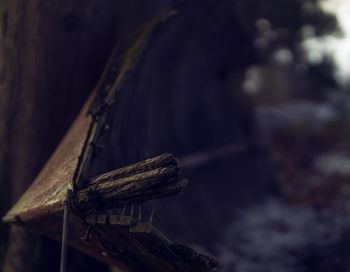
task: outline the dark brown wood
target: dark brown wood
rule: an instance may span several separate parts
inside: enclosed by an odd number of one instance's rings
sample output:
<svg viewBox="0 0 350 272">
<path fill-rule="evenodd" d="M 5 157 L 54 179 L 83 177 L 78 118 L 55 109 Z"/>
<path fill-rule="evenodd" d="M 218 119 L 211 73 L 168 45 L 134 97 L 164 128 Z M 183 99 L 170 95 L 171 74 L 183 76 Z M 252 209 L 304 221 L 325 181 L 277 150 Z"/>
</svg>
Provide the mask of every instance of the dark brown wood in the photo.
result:
<svg viewBox="0 0 350 272">
<path fill-rule="evenodd" d="M 108 111 L 99 111 L 86 116 L 89 100 L 64 139 L 32 185 L 5 217 L 5 221 L 31 228 L 56 239 L 61 235 L 60 223 L 64 200 L 64 193 L 68 187 L 75 189 L 74 194 L 75 205 L 72 213 L 71 232 L 69 241 L 72 246 L 104 262 L 115 265 L 122 269 L 126 268 L 138 271 L 177 271 L 181 268 L 188 267 L 185 271 L 209 271 L 211 267 L 202 268 L 192 265 L 190 260 L 187 264 L 183 263 L 183 258 L 171 250 L 172 242 L 153 225 L 151 221 L 145 223 L 140 218 L 134 218 L 134 214 L 126 215 L 110 214 L 109 208 L 120 207 L 128 203 L 139 204 L 148 200 L 182 192 L 188 182 L 183 175 L 177 159 L 172 154 L 166 154 L 130 165 L 87 180 L 84 169 L 88 169 L 90 160 L 96 152 L 101 130 L 105 124 L 103 120 L 108 117 Z M 124 58 L 121 67 L 124 75 L 132 65 L 129 58 Z M 81 190 L 73 181 L 80 181 L 79 176 L 84 177 Z M 112 87 L 104 102 L 104 107 L 111 98 L 109 94 L 115 91 Z M 154 244 L 163 245 L 158 251 L 153 248 Z M 93 225 L 92 236 L 86 233 Z M 143 35 L 141 39 L 144 43 L 148 38 Z M 118 72 L 115 81 L 121 82 Z M 104 85 L 98 85 L 97 90 L 101 91 Z M 91 214 L 91 211 L 99 210 L 99 214 Z M 120 248 L 126 254 L 118 254 Z M 157 24 L 151 23 L 151 28 Z M 151 31 L 146 27 L 146 33 Z M 155 253 L 150 252 L 151 247 Z M 141 43 L 139 38 L 136 43 Z M 113 65 L 106 69 L 112 69 Z M 164 22 L 157 20 L 153 22 Z M 174 256 L 170 258 L 163 255 L 169 256 Z"/>
<path fill-rule="evenodd" d="M 106 1 L 103 6 L 95 1 L 53 2 L 39 0 L 29 1 L 13 0 L 0 2 L 1 29 L 0 38 L 0 75 L 0 110 L 1 114 L 0 131 L 0 179 L 2 184 L 0 209 L 2 215 L 23 193 L 33 180 L 54 150 L 91 91 L 97 80 L 114 44 L 116 31 L 115 14 L 117 4 L 112 1 Z M 0 259 L 1 271 L 45 271 L 58 267 L 59 245 L 32 233 L 14 226 L 7 245 L 4 236 L 8 235 L 8 225 L 0 224 Z M 92 272 L 97 267 L 90 261 L 72 251 L 77 261 L 85 259 L 82 263 L 89 264 Z M 74 263 L 72 263 L 72 271 L 77 271 Z M 6 257 L 4 249 L 9 249 Z"/>
<path fill-rule="evenodd" d="M 120 91 L 123 82 L 126 75 L 134 66 L 148 41 L 150 35 L 162 20 L 166 19 L 168 13 L 166 11 L 165 13 L 144 24 L 136 38 L 129 43 L 125 43 L 125 45 L 120 47 L 116 46 L 101 78 L 96 88 L 99 99 L 96 99 L 94 105 L 90 107 L 89 115 L 91 115 L 93 121 L 90 126 L 84 147 L 81 154 L 74 177 L 73 186 L 80 189 L 85 187 L 87 180 L 89 166 L 94 155 L 99 148 L 98 145 L 99 139 L 103 133 L 108 127 L 106 120 L 108 117 L 110 108 L 115 102 Z"/>
<path fill-rule="evenodd" d="M 111 181 L 122 178 L 131 176 L 132 175 L 146 172 L 152 170 L 157 169 L 161 167 L 176 166 L 178 165 L 178 160 L 171 154 L 166 153 L 156 157 L 144 160 L 144 161 L 120 168 L 110 172 L 97 176 L 89 180 L 89 185 L 102 182 Z"/>
<path fill-rule="evenodd" d="M 100 132 L 104 125 L 101 116 L 106 117 L 106 112 L 97 116 L 93 114 L 86 116 L 87 109 L 91 102 L 89 100 L 74 123 L 72 127 L 58 148 L 32 185 L 12 209 L 4 216 L 4 221 L 10 222 L 37 230 L 56 239 L 60 237 L 61 229 L 54 226 L 60 225 L 62 210 L 64 201 L 63 194 L 67 188 L 73 188 L 73 181 L 80 180 L 84 173 L 95 150 L 96 139 L 100 136 Z M 138 202 L 165 195 L 180 192 L 187 183 L 183 181 L 183 176 L 175 158 L 168 154 L 159 157 L 135 164 L 119 171 L 114 171 L 113 175 L 104 175 L 100 178 L 94 178 L 94 183 L 81 194 L 90 197 L 80 198 L 87 200 L 83 203 L 78 203 L 79 209 L 84 208 L 84 204 L 88 204 L 92 207 L 96 207 L 99 202 L 95 202 L 90 192 L 94 193 L 95 199 L 104 199 L 102 205 L 117 200 Z M 75 216 L 76 222 L 72 224 L 72 233 L 69 240 L 72 245 L 82 251 L 99 258 L 99 250 L 90 245 L 86 246 L 77 237 L 82 237 L 85 221 L 77 210 Z M 110 62 L 103 77 L 114 73 L 112 80 L 116 82 L 111 89 L 105 102 L 111 103 L 112 95 L 117 91 L 118 83 L 133 64 L 133 60 L 124 57 L 124 64 L 119 69 L 119 73 L 115 71 L 114 63 Z M 125 235 L 128 239 L 128 247 L 135 249 L 128 253 L 131 259 L 136 257 L 138 253 L 135 251 L 138 247 L 147 248 L 141 241 L 133 245 L 134 237 L 127 231 Z M 96 215 L 96 223 L 104 225 L 106 222 L 106 215 Z M 97 88 L 99 92 L 110 83 L 103 78 Z M 134 46 L 127 52 L 135 57 L 140 48 Z M 108 261 L 102 257 L 103 261 L 123 267 L 119 260 Z M 136 42 L 141 46 L 146 38 L 144 33 Z M 122 237 L 116 234 L 115 241 L 120 245 Z M 157 256 L 153 256 L 153 266 L 157 268 Z M 134 220 L 128 220 L 130 224 L 134 225 Z M 111 59 L 115 60 L 116 56 L 112 55 Z M 132 189 L 135 194 L 130 196 Z M 118 223 L 114 227 L 118 227 Z"/>
<path fill-rule="evenodd" d="M 225 239 L 225 230 L 231 220 L 230 213 L 249 203 L 253 203 L 272 187 L 274 180 L 269 171 L 268 161 L 261 150 L 256 148 L 255 141 L 254 117 L 239 88 L 245 66 L 250 64 L 254 57 L 251 40 L 245 29 L 240 25 L 238 11 L 234 1 L 205 1 L 200 1 L 184 3 L 167 22 L 159 27 L 151 36 L 136 64 L 126 77 L 121 85 L 122 89 L 111 111 L 110 130 L 106 136 L 100 139 L 99 144 L 105 146 L 92 162 L 89 168 L 90 175 L 94 176 L 128 164 L 167 152 L 171 152 L 179 158 L 186 158 L 192 154 L 207 154 L 234 145 L 245 146 L 240 151 L 216 157 L 215 161 L 195 167 L 185 167 L 184 172 L 190 180 L 190 184 L 182 196 L 158 199 L 148 203 L 158 211 L 154 224 L 162 229 L 171 239 L 185 241 L 189 244 L 203 245 L 210 252 L 216 252 L 218 240 Z"/>
<path fill-rule="evenodd" d="M 41 169 L 65 133 L 98 79 L 112 48 L 117 40 L 121 41 L 136 29 L 141 22 L 157 13 L 169 4 L 168 0 L 153 0 L 146 2 L 137 0 L 125 1 L 93 1 L 87 0 L 50 2 L 43 0 L 24 1 L 20 0 L 0 0 L 0 113 L 1 117 L 0 128 L 0 178 L 2 185 L 0 200 L 0 211 L 2 216 L 22 194 Z M 47 271 L 58 266 L 57 258 L 59 251 L 56 242 L 50 242 L 19 228 L 13 227 L 9 239 L 8 225 L 0 224 L 0 267 L 6 258 L 4 271 Z M 95 271 L 95 265 L 76 256 L 70 267 L 72 271 L 81 271 L 86 266 L 91 271 Z M 8 259 L 4 255 L 8 249 Z M 100 266 L 97 270 L 102 271 Z"/>
<path fill-rule="evenodd" d="M 83 209 L 102 209 L 120 207 L 129 203 L 141 203 L 145 201 L 170 195 L 182 192 L 186 186 L 188 182 L 184 177 L 180 168 L 177 164 L 177 159 L 170 154 L 166 154 L 154 158 L 139 162 L 134 164 L 99 176 L 92 179 L 84 189 L 77 191 L 75 199 L 76 205 Z"/>
<path fill-rule="evenodd" d="M 112 123 L 113 131 L 109 140 L 107 149 L 110 153 L 100 153 L 94 167 L 88 167 L 91 173 L 84 173 L 84 182 L 88 180 L 89 174 L 96 175 L 126 164 L 158 154 L 171 151 L 182 156 L 191 153 L 223 146 L 233 141 L 248 140 L 252 135 L 252 118 L 242 113 L 242 106 L 232 95 L 232 75 L 237 76 L 236 72 L 248 63 L 249 56 L 243 52 L 249 45 L 248 39 L 235 21 L 235 7 L 230 4 L 222 4 L 212 1 L 211 5 L 202 5 L 197 1 L 198 6 L 194 5 L 180 14 L 180 18 L 158 31 L 140 59 L 139 64 L 119 87 L 126 91 L 122 93 L 115 108 Z M 176 232 L 184 235 L 185 239 L 191 238 L 195 242 L 201 243 L 206 240 L 215 241 L 212 237 L 213 231 L 220 232 L 218 222 L 227 215 L 224 204 L 232 205 L 233 191 L 238 195 L 244 195 L 245 190 L 239 190 L 238 182 L 246 184 L 260 178 L 254 160 L 245 156 L 220 163 L 214 168 L 198 169 L 190 174 L 199 186 L 194 186 L 191 194 L 185 201 L 181 198 L 180 205 L 176 204 L 172 210 L 163 209 L 169 217 L 176 217 L 179 212 L 186 220 L 177 220 L 182 226 L 172 225 Z M 78 225 L 72 238 L 72 246 L 106 261 L 100 254 L 101 249 L 94 244 L 90 247 L 83 247 L 78 238 L 85 233 L 86 222 L 82 221 Z M 41 222 L 33 223 L 31 227 L 55 233 L 60 232 L 54 224 L 61 219 L 58 212 L 54 221 L 51 217 L 47 226 Z M 105 230 L 109 237 L 116 239 L 114 244 L 123 244 L 116 228 L 109 232 Z M 125 245 L 138 248 L 138 240 L 132 235 L 129 240 L 125 239 Z M 130 254 L 124 258 L 131 263 L 139 261 Z M 208 212 L 214 205 L 223 208 L 212 213 Z M 206 212 L 200 213 L 203 217 L 198 217 L 198 206 Z M 237 160 L 242 161 L 234 171 L 233 166 L 237 166 Z M 96 228 L 111 228 L 102 224 Z M 244 185 L 250 193 L 252 187 Z M 250 176 L 245 172 L 258 174 Z M 105 164 L 104 157 L 111 165 Z M 138 253 L 142 254 L 143 250 L 138 249 Z M 100 222 L 106 222 L 102 216 Z M 141 261 L 138 267 L 142 271 Z M 202 226 L 208 227 L 203 231 Z M 217 180 L 218 175 L 223 177 Z M 212 22 L 217 22 L 213 27 Z"/>
</svg>

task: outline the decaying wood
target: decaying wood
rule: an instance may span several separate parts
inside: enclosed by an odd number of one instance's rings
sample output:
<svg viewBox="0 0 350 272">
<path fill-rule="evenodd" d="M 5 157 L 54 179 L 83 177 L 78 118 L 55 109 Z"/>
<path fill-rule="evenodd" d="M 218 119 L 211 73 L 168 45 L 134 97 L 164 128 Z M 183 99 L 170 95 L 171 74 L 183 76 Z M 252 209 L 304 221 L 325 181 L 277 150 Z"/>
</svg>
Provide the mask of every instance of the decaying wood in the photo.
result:
<svg viewBox="0 0 350 272">
<path fill-rule="evenodd" d="M 75 202 L 80 208 L 85 209 L 93 208 L 95 209 L 115 207 L 119 207 L 129 203 L 139 203 L 156 198 L 162 197 L 182 192 L 188 182 L 184 177 L 177 160 L 172 154 L 165 154 L 160 156 L 136 163 L 93 178 L 86 188 L 81 190 L 76 193 Z"/>
<path fill-rule="evenodd" d="M 147 223 L 139 223 L 128 228 L 113 227 L 106 225 L 97 225 L 94 229 L 92 239 L 97 239 L 99 244 L 103 249 L 103 255 L 107 258 L 113 259 L 117 258 L 123 261 L 131 271 L 167 271 L 171 272 L 180 271 L 194 272 L 196 271 L 207 272 L 212 271 L 218 265 L 216 261 L 206 256 L 197 253 L 188 247 L 174 244 L 169 240 L 151 224 Z"/>
<path fill-rule="evenodd" d="M 126 17 L 130 22 L 130 16 L 118 16 L 119 9 L 128 14 L 122 6 L 127 5 L 108 0 L 102 4 L 95 1 L 56 2 L 51 4 L 44 0 L 22 1 L 13 0 L 0 2 L 1 37 L 0 42 L 0 75 L 0 110 L 1 114 L 0 131 L 0 177 L 2 188 L 0 194 L 0 210 L 2 215 L 16 202 L 36 176 L 64 135 L 96 82 L 115 42 L 118 25 L 124 25 L 121 18 Z M 8 239 L 10 225 L 0 224 L 0 271 L 47 271 L 56 268 L 58 245 L 24 230 L 15 227 L 11 228 L 11 238 Z M 71 264 L 70 271 L 82 271 L 89 267 L 89 271 L 96 271 L 90 260 L 72 251 L 71 253 L 76 262 Z M 97 271 L 104 271 L 101 265 Z M 136 20 L 136 14 L 131 20 Z M 84 264 L 90 263 L 90 267 Z M 7 257 L 5 252 L 8 248 Z"/>
<path fill-rule="evenodd" d="M 34 229 L 58 240 L 61 232 L 62 211 L 64 198 L 62 192 L 66 191 L 67 187 L 72 187 L 74 194 L 74 203 L 77 209 L 72 209 L 69 243 L 75 248 L 100 260 L 117 266 L 122 269 L 136 271 L 211 271 L 212 266 L 206 261 L 199 261 L 197 255 L 188 256 L 188 251 L 177 251 L 173 244 L 151 224 L 134 218 L 130 215 L 108 214 L 108 208 L 122 206 L 128 203 L 137 204 L 152 199 L 181 192 L 187 184 L 176 159 L 172 155 L 167 154 L 147 160 L 92 178 L 87 170 L 91 168 L 93 160 L 98 161 L 104 154 L 99 148 L 102 144 L 102 136 L 111 135 L 111 130 L 105 130 L 106 126 L 113 127 L 110 109 L 119 107 L 116 103 L 111 107 L 117 91 L 123 89 L 122 84 L 127 71 L 132 68 L 138 51 L 142 49 L 148 35 L 143 35 L 138 42 L 139 46 L 133 46 L 134 50 L 128 51 L 133 53 L 131 58 L 122 58 L 121 65 L 118 71 L 112 70 L 114 62 L 107 68 L 108 74 L 112 80 L 102 79 L 103 84 L 97 86 L 97 94 L 103 93 L 102 98 L 94 109 L 86 116 L 86 109 L 73 125 L 71 130 L 64 142 L 59 147 L 39 176 L 15 207 L 6 215 L 5 220 L 10 222 Z M 87 243 L 81 239 L 91 228 L 92 224 L 92 242 Z M 93 210 L 97 210 L 97 214 L 89 214 Z M 152 25 L 145 33 L 153 29 Z"/>
<path fill-rule="evenodd" d="M 160 16 L 145 25 L 139 36 L 127 49 L 124 53 L 124 57 L 118 58 L 119 53 L 118 46 L 112 51 L 114 51 L 105 69 L 99 82 L 96 87 L 97 93 L 96 99 L 90 108 L 89 113 L 93 120 L 90 127 L 84 148 L 80 156 L 79 162 L 74 177 L 73 185 L 79 189 L 85 188 L 87 182 L 86 180 L 87 170 L 94 155 L 99 148 L 97 146 L 101 135 L 108 125 L 105 123 L 109 112 L 110 106 L 115 103 L 116 96 L 127 72 L 131 70 L 144 46 L 147 42 L 148 37 L 151 32 L 163 17 L 164 16 Z M 110 82 L 111 73 L 113 81 Z"/>
<path fill-rule="evenodd" d="M 171 154 L 162 154 L 162 155 L 152 158 L 121 168 L 115 170 L 95 177 L 90 180 L 90 184 L 99 183 L 105 181 L 115 180 L 121 178 L 130 176 L 133 174 L 137 174 L 156 169 L 162 167 L 173 166 L 177 166 L 178 162 L 175 157 Z"/>
</svg>

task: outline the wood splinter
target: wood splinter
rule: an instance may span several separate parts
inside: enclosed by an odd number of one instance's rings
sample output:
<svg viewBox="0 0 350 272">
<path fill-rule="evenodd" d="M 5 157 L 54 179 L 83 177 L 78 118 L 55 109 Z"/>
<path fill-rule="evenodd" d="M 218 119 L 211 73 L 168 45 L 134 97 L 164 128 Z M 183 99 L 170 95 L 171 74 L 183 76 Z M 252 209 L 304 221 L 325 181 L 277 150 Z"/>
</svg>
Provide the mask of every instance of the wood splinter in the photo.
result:
<svg viewBox="0 0 350 272">
<path fill-rule="evenodd" d="M 77 192 L 74 201 L 82 210 L 94 209 L 119 208 L 128 203 L 133 203 L 138 204 L 153 199 L 175 194 L 182 192 L 189 182 L 184 177 L 182 171 L 176 158 L 171 154 L 164 154 L 159 156 L 136 163 L 98 176 L 91 179 L 85 188 Z"/>
</svg>

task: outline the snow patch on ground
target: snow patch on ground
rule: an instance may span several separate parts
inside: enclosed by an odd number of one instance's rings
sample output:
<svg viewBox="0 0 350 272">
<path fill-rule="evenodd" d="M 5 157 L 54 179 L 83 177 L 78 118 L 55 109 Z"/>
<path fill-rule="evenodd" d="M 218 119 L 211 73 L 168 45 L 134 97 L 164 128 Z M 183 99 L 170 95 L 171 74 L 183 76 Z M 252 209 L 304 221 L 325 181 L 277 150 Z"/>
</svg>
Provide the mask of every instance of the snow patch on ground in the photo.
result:
<svg viewBox="0 0 350 272">
<path fill-rule="evenodd" d="M 279 272 L 308 271 L 303 268 L 303 260 L 307 259 L 312 252 L 311 248 L 326 248 L 335 244 L 339 241 L 349 225 L 350 221 L 345 214 L 329 209 L 322 209 L 322 210 L 300 205 L 296 206 L 291 206 L 279 200 L 273 199 L 265 202 L 264 204 L 252 207 L 242 211 L 235 218 L 233 223 L 227 229 L 223 243 L 219 247 L 219 257 L 223 271 L 248 272 L 255 272 L 274 271 Z"/>
</svg>

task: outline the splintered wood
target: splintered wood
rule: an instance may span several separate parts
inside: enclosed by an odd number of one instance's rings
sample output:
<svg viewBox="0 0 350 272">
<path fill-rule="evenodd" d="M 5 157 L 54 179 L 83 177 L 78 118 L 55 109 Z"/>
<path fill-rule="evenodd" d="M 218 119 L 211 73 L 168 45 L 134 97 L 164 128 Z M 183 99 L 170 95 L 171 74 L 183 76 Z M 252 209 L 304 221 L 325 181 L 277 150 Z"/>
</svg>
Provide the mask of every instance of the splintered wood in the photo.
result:
<svg viewBox="0 0 350 272">
<path fill-rule="evenodd" d="M 81 209 L 101 209 L 121 207 L 129 203 L 133 203 L 138 204 L 153 199 L 179 193 L 183 191 L 188 182 L 184 177 L 177 160 L 172 154 L 165 154 L 160 156 L 142 161 L 101 175 L 91 179 L 85 188 L 77 192 L 74 201 Z"/>
<path fill-rule="evenodd" d="M 101 159 L 97 156 L 102 134 L 110 134 L 106 128 L 110 125 L 106 122 L 112 118 L 113 109 L 119 105 L 114 103 L 116 96 L 121 90 L 126 91 L 123 86 L 126 74 L 134 67 L 137 59 L 159 26 L 166 23 L 167 14 L 154 20 L 146 26 L 136 41 L 126 48 L 122 47 L 113 54 L 93 95 L 87 102 L 82 111 L 63 140 L 36 179 L 17 203 L 4 217 L 4 221 L 33 229 L 55 239 L 60 239 L 62 231 L 62 223 L 63 211 L 67 189 L 73 190 L 68 243 L 77 249 L 106 263 L 114 265 L 123 271 L 186 271 L 191 272 L 214 271 L 218 264 L 210 258 L 197 253 L 185 246 L 176 245 L 152 224 L 154 209 L 150 214 L 147 221 L 142 218 L 141 203 L 150 200 L 175 194 L 182 192 L 188 183 L 183 174 L 176 158 L 170 154 L 165 154 L 146 160 L 91 178 L 87 170 L 91 165 L 91 158 Z M 114 208 L 124 208 L 122 213 L 114 213 Z M 137 219 L 134 215 L 135 206 L 139 208 Z M 126 207 L 130 207 L 130 213 L 125 213 Z M 95 97 L 94 101 L 91 105 L 91 98 Z"/>
</svg>

